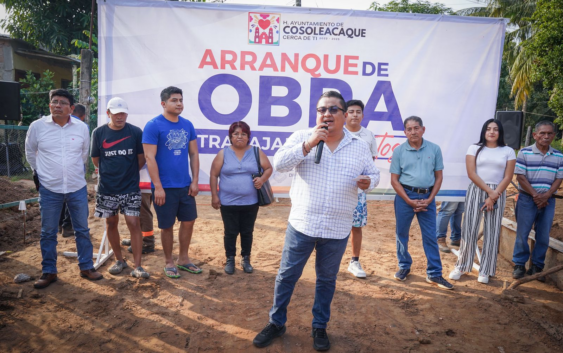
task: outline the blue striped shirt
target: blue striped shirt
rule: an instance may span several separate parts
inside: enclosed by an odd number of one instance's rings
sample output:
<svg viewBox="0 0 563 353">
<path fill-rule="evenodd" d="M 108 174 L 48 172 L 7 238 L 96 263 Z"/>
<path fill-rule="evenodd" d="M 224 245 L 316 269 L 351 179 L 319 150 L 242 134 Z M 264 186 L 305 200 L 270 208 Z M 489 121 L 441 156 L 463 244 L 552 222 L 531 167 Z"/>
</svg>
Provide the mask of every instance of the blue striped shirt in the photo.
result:
<svg viewBox="0 0 563 353">
<path fill-rule="evenodd" d="M 543 193 L 549 190 L 555 179 L 563 179 L 563 154 L 550 146 L 549 150 L 544 156 L 535 144 L 521 149 L 518 154 L 516 162 L 515 174 L 519 174 L 524 175 L 534 189 L 539 193 Z M 520 186 L 518 190 L 523 190 Z"/>
</svg>

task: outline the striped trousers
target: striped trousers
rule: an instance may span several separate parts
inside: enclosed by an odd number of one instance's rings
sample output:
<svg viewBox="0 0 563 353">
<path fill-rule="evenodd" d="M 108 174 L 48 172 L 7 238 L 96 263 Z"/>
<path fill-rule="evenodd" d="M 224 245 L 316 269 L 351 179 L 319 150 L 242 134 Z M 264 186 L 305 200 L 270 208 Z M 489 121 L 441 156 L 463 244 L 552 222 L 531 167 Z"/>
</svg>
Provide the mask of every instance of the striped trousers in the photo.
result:
<svg viewBox="0 0 563 353">
<path fill-rule="evenodd" d="M 460 272 L 470 272 L 472 268 L 476 249 L 481 218 L 484 212 L 484 235 L 483 248 L 479 273 L 483 275 L 495 276 L 500 233 L 502 221 L 506 200 L 506 191 L 503 192 L 497 201 L 498 208 L 491 211 L 482 212 L 479 207 L 479 204 L 485 201 L 488 196 L 487 192 L 483 191 L 472 182 L 467 190 L 465 207 L 466 206 L 461 235 L 460 255 L 455 266 Z M 490 188 L 495 189 L 497 184 L 487 184 Z"/>
</svg>

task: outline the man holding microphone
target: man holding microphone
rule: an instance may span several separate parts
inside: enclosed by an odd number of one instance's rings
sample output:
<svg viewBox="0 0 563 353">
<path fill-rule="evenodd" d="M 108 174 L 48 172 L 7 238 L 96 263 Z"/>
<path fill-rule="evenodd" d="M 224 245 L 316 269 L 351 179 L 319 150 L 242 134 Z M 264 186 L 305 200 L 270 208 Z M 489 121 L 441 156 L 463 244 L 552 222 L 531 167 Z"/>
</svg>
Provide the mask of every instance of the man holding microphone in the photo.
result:
<svg viewBox="0 0 563 353">
<path fill-rule="evenodd" d="M 341 260 L 346 248 L 353 216 L 353 211 L 357 203 L 357 189 L 370 190 L 379 184 L 379 172 L 375 166 L 368 145 L 343 128 L 346 118 L 346 104 L 339 92 L 329 90 L 321 96 L 317 104 L 317 126 L 311 129 L 294 132 L 274 157 L 274 168 L 281 173 L 296 169 L 290 192 L 292 204 L 280 266 L 275 284 L 273 305 L 269 314 L 269 322 L 253 341 L 256 347 L 265 347 L 271 344 L 273 340 L 286 332 L 287 310 L 293 291 L 313 250 L 316 250 L 315 268 L 317 276 L 312 325 L 313 348 L 322 351 L 330 349 L 330 343 L 326 331 L 327 324 L 330 318 L 330 310 Z"/>
</svg>

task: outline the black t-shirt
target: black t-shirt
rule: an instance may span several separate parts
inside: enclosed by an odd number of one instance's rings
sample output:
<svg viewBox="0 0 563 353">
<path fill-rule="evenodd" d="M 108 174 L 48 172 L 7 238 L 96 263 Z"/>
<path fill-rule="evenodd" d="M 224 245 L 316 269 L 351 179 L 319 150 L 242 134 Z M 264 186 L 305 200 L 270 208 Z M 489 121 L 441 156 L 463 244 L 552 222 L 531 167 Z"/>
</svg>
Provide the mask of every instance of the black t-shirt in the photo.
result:
<svg viewBox="0 0 563 353">
<path fill-rule="evenodd" d="M 139 184 L 140 180 L 138 158 L 138 154 L 144 154 L 142 143 L 142 129 L 127 123 L 122 130 L 113 130 L 106 124 L 95 129 L 92 134 L 91 148 L 90 157 L 99 157 L 99 176 L 98 193 L 105 195 L 126 194 L 131 192 L 140 191 Z"/>
</svg>

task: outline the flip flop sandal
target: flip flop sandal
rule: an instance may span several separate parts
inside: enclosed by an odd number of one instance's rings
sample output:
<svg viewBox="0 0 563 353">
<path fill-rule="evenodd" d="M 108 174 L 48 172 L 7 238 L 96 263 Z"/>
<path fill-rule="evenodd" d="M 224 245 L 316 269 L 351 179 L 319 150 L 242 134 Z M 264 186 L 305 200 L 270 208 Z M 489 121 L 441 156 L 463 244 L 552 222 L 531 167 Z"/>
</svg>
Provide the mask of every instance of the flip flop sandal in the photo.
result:
<svg viewBox="0 0 563 353">
<path fill-rule="evenodd" d="M 176 279 L 181 277 L 178 273 L 177 267 L 169 268 L 164 267 L 164 272 L 167 277 Z M 174 275 L 170 275 L 166 272 L 174 272 Z"/>
<path fill-rule="evenodd" d="M 194 274 L 198 274 L 202 273 L 202 269 L 201 269 L 192 263 L 187 263 L 189 264 L 181 265 L 177 264 L 178 269 L 189 272 Z M 194 268 L 196 269 L 190 269 L 190 267 Z"/>
</svg>

